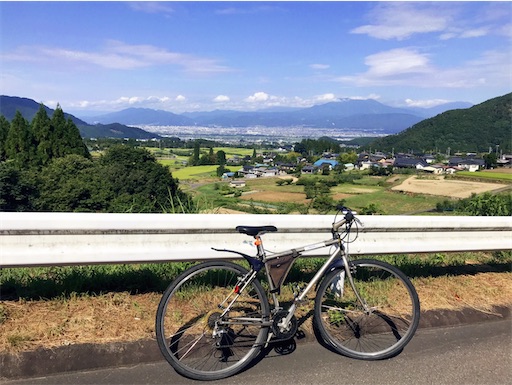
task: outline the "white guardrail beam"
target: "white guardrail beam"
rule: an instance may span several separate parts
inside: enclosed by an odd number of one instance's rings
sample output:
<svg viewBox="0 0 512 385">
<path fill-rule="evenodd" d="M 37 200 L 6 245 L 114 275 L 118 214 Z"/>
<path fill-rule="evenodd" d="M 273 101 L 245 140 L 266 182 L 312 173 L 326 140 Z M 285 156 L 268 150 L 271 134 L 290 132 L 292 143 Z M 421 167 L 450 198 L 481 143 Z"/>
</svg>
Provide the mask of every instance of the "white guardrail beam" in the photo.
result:
<svg viewBox="0 0 512 385">
<path fill-rule="evenodd" d="M 235 232 L 236 225 L 274 225 L 280 230 L 276 233 L 268 233 L 263 237 L 265 248 L 273 253 L 330 239 L 330 227 L 334 219 L 332 215 L 174 214 L 112 214 L 80 213 L 16 213 L 0 212 L 0 267 L 10 267 L 112 263 L 131 263 L 202 260 L 221 258 L 233 258 L 237 255 L 212 251 L 211 247 L 222 249 L 234 249 L 254 256 L 255 250 L 252 237 Z M 349 246 L 349 252 L 354 255 L 364 255 L 471 251 L 512 250 L 512 217 L 426 216 L 358 216 L 364 225 L 359 230 L 358 238 Z M 327 255 L 328 247 L 308 253 L 317 256 Z"/>
</svg>

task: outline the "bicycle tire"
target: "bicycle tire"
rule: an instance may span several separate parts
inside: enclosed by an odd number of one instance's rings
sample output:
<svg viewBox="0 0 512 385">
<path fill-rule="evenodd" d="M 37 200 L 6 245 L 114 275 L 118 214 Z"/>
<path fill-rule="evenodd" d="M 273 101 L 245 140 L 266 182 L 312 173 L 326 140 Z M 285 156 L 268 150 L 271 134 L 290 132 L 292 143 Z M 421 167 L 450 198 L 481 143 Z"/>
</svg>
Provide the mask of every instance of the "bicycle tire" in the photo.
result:
<svg viewBox="0 0 512 385">
<path fill-rule="evenodd" d="M 353 358 L 367 360 L 377 360 L 392 357 L 400 353 L 414 335 L 418 326 L 420 315 L 420 304 L 416 290 L 406 275 L 397 268 L 387 263 L 377 260 L 363 259 L 350 262 L 350 267 L 355 285 L 360 295 L 370 308 L 370 312 L 365 312 L 345 274 L 345 269 L 339 269 L 328 273 L 320 285 L 315 298 L 314 321 L 322 339 L 338 353 Z"/>
<path fill-rule="evenodd" d="M 198 380 L 214 380 L 228 377 L 244 369 L 259 353 L 268 336 L 269 327 L 257 322 L 249 325 L 240 325 L 233 317 L 249 317 L 263 321 L 269 321 L 269 304 L 263 288 L 258 280 L 254 279 L 239 295 L 237 299 L 230 305 L 230 309 L 225 316 L 220 317 L 223 310 L 220 304 L 226 297 L 236 295 L 237 278 L 249 272 L 240 265 L 225 261 L 210 261 L 192 267 L 184 272 L 173 281 L 164 292 L 158 307 L 156 318 L 156 336 L 159 347 L 164 357 L 177 372 L 186 377 Z M 228 323 L 220 326 L 221 322 Z"/>
</svg>

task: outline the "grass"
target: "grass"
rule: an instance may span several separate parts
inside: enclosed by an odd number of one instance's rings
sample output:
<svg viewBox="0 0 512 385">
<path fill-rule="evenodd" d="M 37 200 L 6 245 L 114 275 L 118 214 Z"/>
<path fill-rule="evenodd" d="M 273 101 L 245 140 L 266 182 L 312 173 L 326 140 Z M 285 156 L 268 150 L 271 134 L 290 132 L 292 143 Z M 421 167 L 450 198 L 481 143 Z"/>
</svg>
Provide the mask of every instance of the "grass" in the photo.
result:
<svg viewBox="0 0 512 385">
<path fill-rule="evenodd" d="M 484 171 L 478 172 L 460 171 L 462 172 L 457 172 L 456 176 L 463 177 L 469 177 L 473 179 L 483 179 L 487 181 L 499 181 L 512 182 L 512 173 L 498 172 L 494 172 Z"/>
<path fill-rule="evenodd" d="M 6 269 L 0 270 L 0 282 L 2 286 L 2 300 L 0 304 L 0 351 L 16 351 L 31 350 L 41 346 L 48 348 L 78 343 L 125 341 L 154 338 L 154 319 L 161 294 L 167 284 L 188 265 L 181 263 L 168 264 L 112 265 L 81 267 Z M 492 306 L 510 306 L 512 295 L 512 253 L 441 253 L 426 255 L 394 255 L 377 257 L 396 265 L 410 276 L 419 294 L 423 311 L 434 309 L 458 309 L 470 307 L 487 312 L 492 311 Z M 320 258 L 296 260 L 286 280 L 280 297 L 283 304 L 292 300 L 294 287 L 309 279 L 325 260 Z M 308 301 L 301 306 L 299 314 L 311 314 L 312 302 Z M 310 293 L 308 300 L 314 299 L 314 293 Z M 46 299 L 38 298 L 44 293 Z M 4 287 L 11 288 L 4 292 Z M 100 289 L 108 286 L 108 290 Z"/>
<path fill-rule="evenodd" d="M 216 171 L 219 166 L 215 165 L 205 165 L 201 166 L 194 166 L 186 167 L 172 171 L 173 177 L 177 178 L 181 181 L 198 180 L 203 180 L 213 178 L 217 178 Z M 232 168 L 226 167 L 226 171 L 235 171 L 239 168 Z"/>
</svg>

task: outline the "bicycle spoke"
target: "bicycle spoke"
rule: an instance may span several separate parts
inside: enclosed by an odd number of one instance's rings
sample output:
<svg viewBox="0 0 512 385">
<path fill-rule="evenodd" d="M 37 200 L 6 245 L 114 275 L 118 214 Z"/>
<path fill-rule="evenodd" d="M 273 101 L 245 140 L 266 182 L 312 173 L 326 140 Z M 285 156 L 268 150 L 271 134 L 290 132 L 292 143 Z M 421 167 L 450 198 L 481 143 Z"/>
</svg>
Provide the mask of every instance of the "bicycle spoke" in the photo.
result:
<svg viewBox="0 0 512 385">
<path fill-rule="evenodd" d="M 399 352 L 408 342 L 416 330 L 419 318 L 419 302 L 415 290 L 406 277 L 393 266 L 377 261 L 364 260 L 353 262 L 353 273 L 352 278 L 355 286 L 358 291 L 357 296 L 348 279 L 345 280 L 343 290 L 336 289 L 337 272 L 331 273 L 321 285 L 317 293 L 315 308 L 315 323 L 320 331 L 321 336 L 341 353 L 354 358 L 369 359 L 379 359 L 389 357 Z M 359 299 L 366 304 L 366 311 Z"/>
<path fill-rule="evenodd" d="M 240 277 L 249 276 L 247 271 L 238 265 L 226 262 L 207 262 L 196 267 L 185 273 L 172 284 L 164 294 L 157 315 L 157 340 L 164 356 L 177 371 L 186 376 L 197 379 L 214 379 L 223 378 L 239 371 L 253 359 L 259 352 L 268 332 L 268 327 L 263 324 L 269 313 L 268 304 L 261 285 L 256 281 L 252 281 L 244 290 L 240 290 Z M 162 341 L 168 336 L 167 342 Z"/>
</svg>

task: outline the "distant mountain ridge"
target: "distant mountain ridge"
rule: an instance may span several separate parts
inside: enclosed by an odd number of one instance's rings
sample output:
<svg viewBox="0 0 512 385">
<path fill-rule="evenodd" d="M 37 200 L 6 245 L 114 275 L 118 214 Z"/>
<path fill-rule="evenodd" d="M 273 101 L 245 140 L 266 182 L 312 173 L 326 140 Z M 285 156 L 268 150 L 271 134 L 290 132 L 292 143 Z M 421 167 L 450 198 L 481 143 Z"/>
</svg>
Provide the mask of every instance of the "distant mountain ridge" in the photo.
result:
<svg viewBox="0 0 512 385">
<path fill-rule="evenodd" d="M 495 151 L 496 147 L 505 152 L 512 152 L 512 92 L 505 95 L 488 100 L 482 103 L 466 109 L 452 110 L 446 111 L 434 117 L 426 119 L 397 134 L 388 136 L 375 140 L 368 146 L 379 151 L 412 152 L 419 152 L 436 151 L 453 153 L 458 151 L 479 152 Z"/>
<path fill-rule="evenodd" d="M 365 100 L 341 99 L 336 101 L 305 108 L 298 108 L 281 110 L 270 109 L 250 111 L 221 110 L 194 112 L 187 112 L 180 114 L 175 114 L 167 111 L 142 108 L 131 108 L 95 117 L 83 118 L 90 122 L 109 123 L 116 122 L 124 124 L 174 126 L 214 126 L 233 127 L 266 126 L 270 127 L 305 126 L 315 128 L 335 127 L 340 128 L 376 130 L 386 134 L 397 133 L 425 119 L 455 106 L 459 108 L 470 107 L 470 103 L 460 102 L 447 104 L 445 110 L 441 105 L 431 109 L 407 108 L 399 108 L 388 106 L 377 101 L 369 99 Z"/>
<path fill-rule="evenodd" d="M 428 109 L 390 107 L 374 100 L 362 100 L 342 99 L 337 101 L 313 106 L 308 108 L 275 108 L 253 111 L 218 110 L 177 114 L 167 111 L 144 108 L 131 108 L 93 118 L 80 119 L 68 113 L 64 114 L 73 120 L 79 129 L 82 136 L 86 138 L 101 137 L 144 139 L 158 138 L 158 135 L 133 126 L 151 125 L 174 126 L 246 127 L 255 126 L 289 127 L 293 126 L 317 128 L 330 128 L 372 130 L 381 134 L 396 134 L 418 124 L 428 117 L 437 115 L 445 109 L 463 108 L 472 104 L 463 102 L 451 103 Z M 5 96 L 0 96 L 0 113 L 10 121 L 18 109 L 27 120 L 31 120 L 39 108 L 40 104 L 28 98 Z M 54 114 L 52 109 L 46 107 L 48 115 Z"/>
<path fill-rule="evenodd" d="M 113 138 L 122 138 L 145 139 L 159 138 L 161 136 L 146 131 L 136 127 L 130 127 L 119 123 L 107 124 L 96 124 L 92 125 L 68 113 L 64 113 L 66 119 L 71 118 L 78 128 L 82 137 L 87 138 L 102 138 L 106 137 Z M 30 122 L 33 118 L 39 109 L 40 104 L 31 99 L 19 97 L 0 95 L 0 114 L 10 121 L 14 118 L 16 111 L 20 111 L 24 118 Z M 52 116 L 54 110 L 46 106 L 45 107 L 48 116 Z"/>
</svg>

